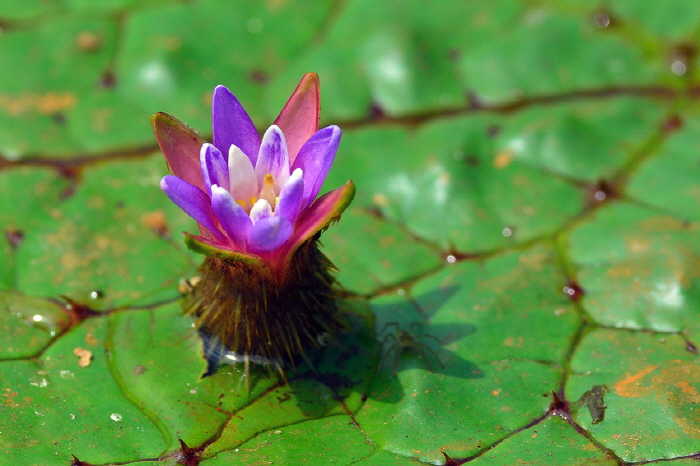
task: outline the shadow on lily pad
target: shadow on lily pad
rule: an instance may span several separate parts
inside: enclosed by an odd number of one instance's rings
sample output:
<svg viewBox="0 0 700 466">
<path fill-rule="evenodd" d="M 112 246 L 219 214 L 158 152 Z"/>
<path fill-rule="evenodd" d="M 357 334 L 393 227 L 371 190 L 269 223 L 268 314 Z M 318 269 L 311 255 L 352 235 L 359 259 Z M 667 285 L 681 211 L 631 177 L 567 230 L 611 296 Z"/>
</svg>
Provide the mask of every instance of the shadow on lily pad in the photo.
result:
<svg viewBox="0 0 700 466">
<path fill-rule="evenodd" d="M 434 291 L 421 297 L 421 302 L 432 303 L 429 310 L 420 310 L 407 298 L 376 305 L 360 299 L 339 300 L 338 305 L 347 329 L 338 339 L 329 341 L 326 347 L 310 355 L 311 364 L 304 363 L 286 372 L 288 398 L 307 416 L 313 418 L 330 414 L 342 401 L 351 412 L 358 408 L 366 398 L 377 398 L 390 403 L 399 402 L 405 395 L 401 382 L 401 372 L 415 370 L 457 378 L 470 379 L 483 377 L 483 373 L 474 363 L 463 358 L 448 348 L 450 344 L 475 332 L 474 325 L 463 323 L 431 323 L 430 319 L 457 289 L 453 287 Z M 213 374 L 224 364 L 242 364 L 224 346 L 205 332 L 200 331 L 209 368 L 206 376 Z M 259 381 L 275 376 L 282 382 L 281 376 L 270 366 L 252 364 L 250 374 L 251 391 Z"/>
<path fill-rule="evenodd" d="M 418 301 L 431 304 L 429 308 L 419 308 L 412 299 L 403 297 L 373 306 L 376 319 L 376 337 L 382 349 L 377 375 L 368 396 L 386 402 L 398 402 L 406 395 L 402 385 L 402 374 L 417 370 L 422 378 L 437 375 L 463 379 L 475 379 L 483 377 L 483 371 L 474 363 L 462 357 L 450 348 L 453 343 L 474 333 L 477 329 L 474 325 L 460 322 L 448 323 L 432 323 L 431 319 L 448 299 L 457 291 L 457 287 L 450 287 L 423 294 Z"/>
</svg>

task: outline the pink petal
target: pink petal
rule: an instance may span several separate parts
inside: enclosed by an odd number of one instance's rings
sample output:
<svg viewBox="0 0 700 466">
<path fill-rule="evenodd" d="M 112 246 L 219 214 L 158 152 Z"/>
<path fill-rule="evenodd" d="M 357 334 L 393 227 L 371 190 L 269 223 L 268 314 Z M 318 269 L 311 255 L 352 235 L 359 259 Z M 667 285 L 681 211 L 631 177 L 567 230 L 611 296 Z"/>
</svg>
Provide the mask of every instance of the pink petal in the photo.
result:
<svg viewBox="0 0 700 466">
<path fill-rule="evenodd" d="M 176 176 L 199 189 L 205 190 L 201 172 L 199 156 L 200 149 L 204 141 L 191 129 L 175 118 L 165 113 L 158 112 L 151 119 L 153 128 L 156 138 L 171 171 Z"/>
<path fill-rule="evenodd" d="M 318 75 L 314 73 L 306 73 L 301 79 L 299 83 L 276 119 L 274 123 L 280 127 L 285 135 L 291 164 L 292 164 L 301 146 L 318 130 L 320 109 L 320 96 Z"/>
<path fill-rule="evenodd" d="M 341 214 L 353 199 L 355 192 L 355 187 L 352 181 L 348 181 L 345 185 L 327 193 L 318 199 L 302 213 L 297 222 L 295 230 L 285 246 L 276 252 L 273 260 L 276 264 L 276 268 L 283 271 L 287 269 L 287 265 L 298 248 L 317 233 L 328 226 L 331 222 L 339 219 Z"/>
</svg>

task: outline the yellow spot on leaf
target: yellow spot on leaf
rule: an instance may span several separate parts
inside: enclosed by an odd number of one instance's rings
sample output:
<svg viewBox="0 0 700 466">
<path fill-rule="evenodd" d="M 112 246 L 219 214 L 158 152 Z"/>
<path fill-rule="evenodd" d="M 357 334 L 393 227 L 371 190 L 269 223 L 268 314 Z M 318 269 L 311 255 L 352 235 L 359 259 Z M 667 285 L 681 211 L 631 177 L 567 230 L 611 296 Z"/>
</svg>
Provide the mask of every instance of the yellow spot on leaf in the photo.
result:
<svg viewBox="0 0 700 466">
<path fill-rule="evenodd" d="M 76 46 L 81 50 L 87 52 L 93 52 L 99 50 L 102 44 L 102 40 L 100 36 L 93 32 L 89 31 L 85 31 L 78 34 L 75 40 Z"/>
<path fill-rule="evenodd" d="M 73 354 L 78 357 L 78 366 L 82 368 L 88 367 L 91 363 L 93 355 L 91 351 L 78 347 L 73 350 Z"/>
<path fill-rule="evenodd" d="M 508 337 L 503 341 L 503 345 L 509 347 L 522 347 L 524 343 L 524 338 L 521 336 L 516 338 L 512 337 Z"/>
<path fill-rule="evenodd" d="M 3 400 L 3 405 L 7 407 L 14 408 L 18 407 L 21 405 L 15 401 L 18 393 L 9 388 L 5 388 L 2 394 Z"/>
<path fill-rule="evenodd" d="M 73 252 L 66 252 L 61 258 L 61 265 L 66 269 L 72 270 L 76 268 L 80 265 L 81 261 L 79 256 Z"/>
<path fill-rule="evenodd" d="M 375 204 L 380 207 L 385 207 L 389 205 L 389 200 L 385 195 L 380 193 L 377 193 L 373 195 L 372 199 L 374 203 Z"/>
<path fill-rule="evenodd" d="M 141 222 L 148 228 L 156 234 L 160 236 L 166 235 L 168 231 L 168 227 L 166 221 L 166 216 L 162 210 L 155 211 L 146 213 L 141 216 Z"/>
<path fill-rule="evenodd" d="M 628 375 L 624 378 L 616 383 L 614 387 L 616 393 L 620 396 L 631 398 L 634 397 L 640 397 L 643 393 L 640 389 L 640 381 L 647 375 L 654 371 L 659 366 L 653 365 L 654 366 L 649 366 L 634 374 Z"/>
<path fill-rule="evenodd" d="M 675 384 L 676 388 L 677 386 L 684 394 L 688 395 L 689 400 L 693 403 L 700 403 L 700 392 L 686 381 L 680 381 Z"/>
<path fill-rule="evenodd" d="M 629 251 L 636 254 L 643 253 L 649 250 L 650 245 L 650 241 L 645 238 L 627 238 L 625 241 L 627 247 Z"/>
<path fill-rule="evenodd" d="M 76 99 L 73 94 L 67 93 L 55 93 L 52 92 L 44 94 L 22 94 L 18 96 L 13 96 L 0 94 L 0 108 L 4 110 L 11 116 L 18 116 L 25 113 L 34 112 L 46 115 L 51 115 L 63 110 L 71 109 L 76 104 Z"/>
<path fill-rule="evenodd" d="M 507 149 L 500 152 L 494 157 L 493 162 L 493 167 L 498 169 L 502 169 L 507 167 L 512 162 L 514 153 L 511 149 Z"/>
<path fill-rule="evenodd" d="M 98 341 L 94 335 L 91 331 L 88 331 L 85 336 L 84 339 L 85 343 L 89 345 L 94 346 L 98 344 Z"/>
</svg>

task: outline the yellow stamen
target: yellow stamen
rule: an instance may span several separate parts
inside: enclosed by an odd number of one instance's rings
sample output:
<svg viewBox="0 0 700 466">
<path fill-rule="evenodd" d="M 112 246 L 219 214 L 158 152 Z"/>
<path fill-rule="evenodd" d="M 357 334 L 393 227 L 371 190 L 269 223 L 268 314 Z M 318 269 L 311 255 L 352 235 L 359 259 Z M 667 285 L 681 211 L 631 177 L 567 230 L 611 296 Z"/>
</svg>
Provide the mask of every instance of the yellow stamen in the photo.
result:
<svg viewBox="0 0 700 466">
<path fill-rule="evenodd" d="M 274 179 L 273 175 L 269 174 L 265 174 L 263 181 L 263 186 L 260 192 L 259 197 L 268 201 L 273 209 L 275 205 Z"/>
</svg>

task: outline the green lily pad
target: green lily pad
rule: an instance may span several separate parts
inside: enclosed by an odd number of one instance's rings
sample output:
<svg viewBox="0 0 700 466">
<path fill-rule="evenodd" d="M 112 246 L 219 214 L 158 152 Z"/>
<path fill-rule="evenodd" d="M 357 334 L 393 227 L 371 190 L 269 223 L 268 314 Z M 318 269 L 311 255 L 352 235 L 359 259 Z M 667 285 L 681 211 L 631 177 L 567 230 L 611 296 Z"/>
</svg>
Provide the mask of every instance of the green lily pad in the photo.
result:
<svg viewBox="0 0 700 466">
<path fill-rule="evenodd" d="M 684 0 L 671 0 L 663 5 L 655 3 L 651 4 L 642 3 L 632 0 L 615 0 L 611 5 L 613 15 L 618 16 L 625 21 L 633 22 L 644 28 L 651 34 L 678 41 L 692 37 L 700 25 L 699 17 L 700 13 L 700 7 L 697 3 Z"/>
<path fill-rule="evenodd" d="M 579 411 L 576 420 L 599 441 L 616 452 L 624 461 L 637 461 L 684 456 L 696 453 L 700 432 L 700 423 L 697 416 L 698 395 L 700 387 L 700 374 L 697 369 L 697 355 L 687 350 L 685 341 L 678 336 L 649 334 L 610 330 L 596 330 L 587 335 L 572 359 L 573 374 L 567 387 L 568 399 L 575 399 L 594 385 L 605 385 L 609 389 L 604 401 L 607 406 L 605 418 L 602 422 L 593 424 L 587 411 Z"/>
<path fill-rule="evenodd" d="M 131 399 L 158 420 L 159 427 L 164 436 L 167 448 L 176 449 L 180 438 L 192 446 L 205 442 L 227 418 L 227 410 L 231 409 L 231 397 L 242 396 L 230 387 L 231 380 L 236 376 L 226 370 L 216 377 L 203 378 L 206 371 L 206 363 L 202 355 L 201 340 L 193 328 L 191 319 L 183 315 L 179 303 L 150 311 L 139 311 L 120 313 L 113 318 L 107 343 L 108 350 L 113 354 L 113 374 L 128 388 Z M 166 346 L 153 344 L 154 338 L 170 343 Z M 226 376 L 226 384 L 220 384 Z M 152 396 L 157 392 L 159 397 Z"/>
<path fill-rule="evenodd" d="M 94 318 L 62 337 L 36 360 L 0 362 L 5 412 L 0 421 L 0 450 L 8 464 L 23 464 L 27 458 L 35 458 L 40 462 L 70 463 L 72 454 L 87 462 L 129 461 L 135 458 L 158 456 L 165 446 L 164 440 L 157 426 L 132 402 L 118 379 L 112 377 L 112 363 L 104 345 L 107 335 L 107 320 Z M 77 353 L 84 358 L 82 368 Z"/>
<path fill-rule="evenodd" d="M 382 364 L 367 401 L 357 417 L 359 424 L 380 447 L 390 452 L 431 462 L 440 460 L 442 448 L 457 457 L 467 456 L 497 441 L 506 433 L 526 424 L 545 412 L 550 402 L 549 394 L 556 386 L 567 342 L 574 334 L 578 317 L 557 286 L 562 280 L 550 250 L 540 248 L 526 253 L 505 255 L 480 264 L 471 262 L 449 266 L 441 273 L 421 281 L 411 289 L 411 299 L 401 295 L 374 300 L 378 335 L 384 345 Z M 426 413 L 419 421 L 414 418 L 414 412 Z"/>
<path fill-rule="evenodd" d="M 102 74 L 110 65 L 110 61 L 115 52 L 117 27 L 115 21 L 109 19 L 74 16 L 62 16 L 47 21 L 34 28 L 11 31 L 4 35 L 0 44 L 0 86 L 3 90 L 0 96 L 0 150 L 6 157 L 19 158 L 27 155 L 42 156 L 68 155 L 83 150 L 81 135 L 72 133 L 67 123 L 73 119 L 91 118 L 91 115 L 77 112 L 77 105 L 83 96 L 90 94 L 99 87 Z M 18 79 L 17 72 L 22 69 L 22 78 Z"/>
<path fill-rule="evenodd" d="M 27 358 L 35 356 L 48 346 L 53 339 L 70 326 L 70 317 L 65 308 L 47 300 L 24 296 L 14 293 L 0 292 L 0 360 Z"/>
<path fill-rule="evenodd" d="M 589 182 L 612 178 L 644 145 L 647 139 L 664 120 L 663 107 L 651 101 L 640 99 L 620 98 L 613 101 L 587 101 L 551 107 L 535 107 L 523 110 L 493 129 L 505 133 L 498 137 L 499 148 L 515 159 L 536 167 L 540 167 L 553 173 L 579 180 Z"/>
<path fill-rule="evenodd" d="M 700 256 L 697 239 L 700 225 L 675 218 L 665 213 L 632 205 L 619 203 L 598 211 L 590 222 L 573 231 L 570 238 L 572 260 L 578 270 L 578 279 L 585 292 L 583 302 L 587 311 L 598 323 L 614 327 L 641 328 L 671 332 L 697 328 L 700 280 L 697 273 Z"/>
<path fill-rule="evenodd" d="M 500 117 L 473 117 L 442 120 L 411 131 L 399 127 L 360 130 L 347 137 L 343 151 L 338 157 L 335 169 L 328 178 L 327 185 L 334 186 L 351 175 L 357 180 L 356 206 L 379 208 L 382 213 L 411 232 L 439 243 L 443 248 L 471 252 L 493 249 L 529 239 L 552 231 L 580 211 L 585 193 L 573 185 L 513 157 L 511 151 L 495 138 L 489 137 L 493 127 L 502 121 Z M 379 145 L 383 154 L 383 170 L 375 169 L 378 155 L 365 149 Z"/>
<path fill-rule="evenodd" d="M 42 225 L 27 233 L 17 252 L 16 278 L 17 288 L 28 294 L 40 296 L 53 296 L 66 295 L 81 302 L 90 302 L 92 307 L 103 308 L 144 303 L 148 304 L 178 296 L 178 282 L 197 273 L 193 257 L 181 243 L 181 231 L 193 228 L 194 222 L 189 219 L 163 195 L 158 186 L 159 179 L 165 171 L 165 164 L 160 157 L 126 162 L 112 162 L 90 169 L 74 194 L 62 204 L 56 207 L 52 217 L 46 218 Z"/>
<path fill-rule="evenodd" d="M 422 274 L 434 269 L 442 262 L 438 251 L 429 245 L 422 244 L 398 226 L 389 224 L 381 219 L 374 218 L 371 212 L 351 208 L 343 214 L 342 221 L 332 227 L 332 234 L 326 235 L 323 240 L 324 250 L 338 269 L 337 277 L 342 287 L 354 293 L 366 294 L 418 277 Z M 404 254 L 407 247 L 411 247 L 411 255 Z"/>
<path fill-rule="evenodd" d="M 559 417 L 550 417 L 542 422 L 520 432 L 503 442 L 499 446 L 473 461 L 474 465 L 507 464 L 525 464 L 547 466 L 567 466 L 614 465 L 618 464 L 616 460 L 608 456 L 566 422 Z"/>
<path fill-rule="evenodd" d="M 466 102 L 466 95 L 455 60 L 461 49 L 496 36 L 513 23 L 523 8 L 519 1 L 498 1 L 489 5 L 478 3 L 442 2 L 431 6 L 430 14 L 426 14 L 424 3 L 414 0 L 402 2 L 400 7 L 390 2 L 375 2 L 368 0 L 353 0 L 344 5 L 343 13 L 326 33 L 324 42 L 305 50 L 297 61 L 273 83 L 269 91 L 269 105 L 286 95 L 289 87 L 304 70 L 314 69 L 323 77 L 322 96 L 326 119 L 357 119 L 368 115 L 374 105 L 391 116 L 437 108 L 462 107 Z M 475 19 L 465 28 L 465 16 Z"/>
<path fill-rule="evenodd" d="M 628 192 L 631 197 L 685 219 L 696 221 L 700 220 L 700 158 L 697 154 L 697 133 L 700 129 L 700 119 L 692 117 L 680 120 L 683 127 L 679 133 L 674 135 L 663 145 L 658 155 L 643 166 L 631 181 Z"/>
<path fill-rule="evenodd" d="M 4 21 L 8 21 L 25 20 L 52 13 L 60 9 L 61 0 L 39 0 L 17 1 L 5 1 L 0 7 L 0 18 Z"/>
<path fill-rule="evenodd" d="M 235 450 L 224 452 L 200 464 L 209 466 L 239 464 L 253 464 L 261 462 L 276 464 L 350 464 L 369 455 L 372 449 L 361 432 L 348 415 L 332 415 L 322 419 L 303 422 L 264 433 L 245 443 Z M 290 448 L 285 445 L 297 445 L 297 448 Z"/>
<path fill-rule="evenodd" d="M 172 3 L 168 0 L 103 0 L 99 2 L 93 2 L 89 0 L 64 0 L 66 8 L 78 11 L 85 12 L 102 11 L 106 12 L 117 11 L 129 11 L 128 8 L 132 8 L 137 6 L 146 7 L 152 7 L 161 4 L 165 4 Z"/>
<path fill-rule="evenodd" d="M 68 188 L 68 182 L 49 169 L 30 168 L 26 167 L 0 172 L 0 236 L 0 290 L 7 290 L 14 289 L 17 285 L 15 251 L 21 244 L 26 236 L 30 234 L 38 228 L 45 222 L 51 221 L 52 216 L 56 214 L 56 207 Z"/>
<path fill-rule="evenodd" d="M 524 16 L 523 21 L 506 34 L 502 34 L 465 51 L 459 62 L 459 67 L 465 86 L 478 96 L 488 101 L 495 101 L 540 94 L 619 85 L 635 85 L 650 84 L 656 76 L 653 69 L 645 67 L 644 56 L 639 50 L 616 37 L 596 29 L 587 16 L 572 17 L 561 15 L 545 9 L 534 9 Z M 538 69 L 539 73 L 532 73 L 532 69 Z"/>
<path fill-rule="evenodd" d="M 51 169 L 23 167 L 0 172 L 0 222 L 5 233 L 12 230 L 16 231 L 33 230 L 56 214 L 55 208 L 60 202 L 62 196 L 68 194 L 68 182 Z"/>
<path fill-rule="evenodd" d="M 0 289 L 9 289 L 13 287 L 14 276 L 13 272 L 14 266 L 14 262 L 12 246 L 7 242 L 0 242 L 0 257 L 2 257 L 2 262 L 0 262 Z"/>
<path fill-rule="evenodd" d="M 288 96 L 276 102 L 276 108 L 269 112 L 262 105 L 262 96 L 265 83 L 280 70 L 314 38 L 315 31 L 328 13 L 330 2 L 322 1 L 306 4 L 296 1 L 287 2 L 206 1 L 195 4 L 184 3 L 143 10 L 131 15 L 124 26 L 123 39 L 115 69 L 118 82 L 114 102 L 127 102 L 140 108 L 144 118 L 158 111 L 174 114 L 194 128 L 208 132 L 210 127 L 210 93 L 217 84 L 231 86 L 251 114 L 259 118 L 258 124 L 270 123 Z M 142 131 L 143 141 L 152 141 L 149 128 L 143 126 Z M 123 138 L 134 132 L 125 127 L 121 132 Z M 114 118 L 114 123 L 120 125 L 118 118 Z"/>
<path fill-rule="evenodd" d="M 454 464 L 620 464 L 630 462 L 689 464 L 700 455 L 697 411 L 700 284 L 697 82 L 698 0 L 580 2 L 568 0 L 417 1 L 335 1 L 23 0 L 0 4 L 0 346 L 0 451 L 6 464 L 205 464 L 354 464 L 363 465 Z M 181 232 L 196 233 L 196 225 L 159 190 L 158 181 L 167 171 L 148 124 L 150 113 L 168 111 L 209 137 L 211 89 L 220 82 L 235 91 L 261 130 L 271 123 L 303 72 L 320 73 L 323 123 L 341 125 L 344 138 L 323 192 L 354 180 L 358 195 L 339 223 L 322 234 L 323 251 L 338 265 L 338 302 L 345 332 L 285 376 L 224 364 L 212 372 L 210 348 L 181 309 L 181 295 L 194 285 L 201 256 L 187 251 Z"/>
</svg>

